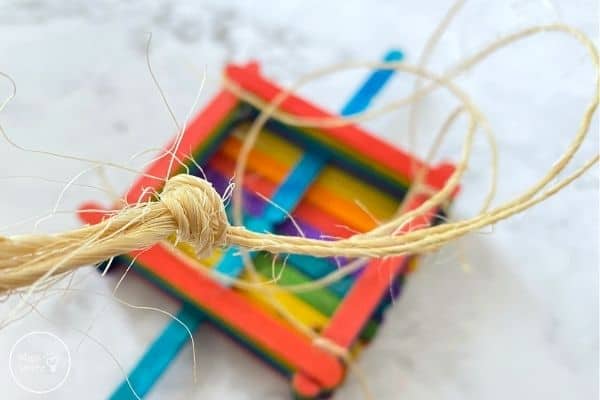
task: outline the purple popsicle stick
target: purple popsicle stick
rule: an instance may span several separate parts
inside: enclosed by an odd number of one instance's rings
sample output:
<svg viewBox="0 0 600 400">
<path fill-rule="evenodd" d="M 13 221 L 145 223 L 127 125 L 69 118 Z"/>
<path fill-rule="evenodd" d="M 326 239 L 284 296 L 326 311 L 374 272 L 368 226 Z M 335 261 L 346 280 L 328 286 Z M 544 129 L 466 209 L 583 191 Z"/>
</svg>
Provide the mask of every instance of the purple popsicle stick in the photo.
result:
<svg viewBox="0 0 600 400">
<path fill-rule="evenodd" d="M 266 201 L 257 195 L 246 190 L 242 190 L 244 211 L 253 216 L 260 216 L 265 208 Z M 228 179 L 213 168 L 207 166 L 203 168 L 207 179 L 211 182 L 218 193 L 222 195 L 230 184 Z M 295 218 L 296 225 L 301 229 L 305 236 L 309 238 L 322 239 L 322 231 L 305 222 Z M 300 236 L 300 234 L 290 219 L 288 219 L 278 226 L 277 233 L 293 236 Z M 346 264 L 349 260 L 342 257 L 338 257 L 338 261 L 332 258 L 328 258 L 333 267 Z M 352 274 L 357 275 L 358 271 Z"/>
</svg>

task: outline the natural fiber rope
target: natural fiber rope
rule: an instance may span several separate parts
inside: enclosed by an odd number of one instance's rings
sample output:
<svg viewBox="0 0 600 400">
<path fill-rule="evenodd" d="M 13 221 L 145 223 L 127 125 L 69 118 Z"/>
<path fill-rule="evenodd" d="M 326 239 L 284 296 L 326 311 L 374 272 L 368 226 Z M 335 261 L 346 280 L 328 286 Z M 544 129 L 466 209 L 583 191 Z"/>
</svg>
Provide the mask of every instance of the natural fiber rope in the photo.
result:
<svg viewBox="0 0 600 400">
<path fill-rule="evenodd" d="M 55 235 L 29 235 L 0 238 L 0 291 L 6 291 L 30 285 L 51 271 L 53 275 L 67 272 L 80 266 L 97 263 L 117 255 L 146 248 L 174 234 L 182 241 L 192 240 L 199 254 L 204 255 L 216 246 L 235 245 L 254 250 L 262 250 L 274 253 L 291 253 L 318 256 L 381 257 L 433 250 L 454 239 L 474 230 L 494 223 L 532 206 L 554 194 L 585 172 L 600 159 L 597 155 L 572 175 L 537 198 L 505 209 L 501 208 L 470 220 L 414 231 L 401 236 L 379 237 L 356 237 L 335 241 L 327 241 L 252 232 L 242 227 L 235 227 L 228 224 L 220 197 L 208 182 L 190 175 L 177 175 L 168 181 L 168 189 L 160 201 L 130 207 L 120 211 L 112 217 L 98 224 Z"/>
<path fill-rule="evenodd" d="M 85 227 L 57 235 L 29 235 L 0 238 L 0 292 L 28 285 L 40 278 L 50 269 L 55 268 L 54 274 L 59 274 L 70 270 L 79 265 L 94 264 L 113 256 L 148 247 L 175 233 L 178 240 L 193 244 L 198 255 L 208 255 L 215 246 L 225 246 L 227 237 L 227 219 L 221 198 L 209 182 L 190 175 L 177 175 L 168 181 L 158 201 L 126 208 L 99 224 Z"/>
<path fill-rule="evenodd" d="M 598 154 L 566 179 L 543 191 L 567 165 L 584 140 L 598 104 L 598 53 L 591 41 L 580 32 L 562 25 L 557 24 L 528 29 L 500 40 L 469 59 L 446 75 L 439 76 L 415 67 L 393 64 L 393 69 L 411 72 L 434 82 L 402 102 L 407 103 L 425 94 L 437 85 L 445 86 L 462 101 L 470 121 L 464 147 L 456 171 L 442 190 L 434 195 L 419 208 L 389 221 L 373 231 L 336 241 L 329 241 L 252 232 L 241 226 L 230 226 L 226 219 L 222 200 L 209 183 L 199 178 L 186 175 L 178 175 L 168 180 L 162 194 L 156 201 L 124 208 L 102 223 L 55 235 L 28 235 L 0 238 L 0 291 L 4 292 L 24 287 L 54 275 L 65 273 L 83 265 L 97 263 L 114 256 L 136 250 L 142 250 L 174 234 L 178 240 L 193 244 L 200 255 L 206 255 L 213 247 L 235 245 L 252 250 L 262 250 L 274 253 L 291 253 L 311 255 L 319 257 L 335 256 L 358 257 L 385 257 L 430 251 L 473 231 L 507 218 L 540 202 L 554 194 L 593 166 L 599 159 Z M 573 141 L 547 174 L 523 194 L 501 206 L 466 220 L 419 230 L 396 236 L 390 235 L 415 217 L 431 210 L 448 199 L 466 168 L 476 126 L 486 121 L 471 101 L 449 79 L 496 49 L 522 37 L 549 30 L 562 31 L 572 35 L 584 44 L 590 54 L 596 73 L 593 98 L 587 107 Z M 238 167 L 243 172 L 247 155 L 262 125 L 272 116 L 289 123 L 318 126 L 349 123 L 340 119 L 324 121 L 293 118 L 277 111 L 277 107 L 292 91 L 297 90 L 298 84 L 267 106 L 260 107 L 263 111 L 252 128 L 241 151 Z M 238 94 L 247 101 L 250 96 L 242 91 Z M 243 175 L 238 173 L 236 178 L 240 183 Z M 390 68 L 389 64 L 376 66 Z M 360 120 L 358 116 L 348 120 Z"/>
</svg>

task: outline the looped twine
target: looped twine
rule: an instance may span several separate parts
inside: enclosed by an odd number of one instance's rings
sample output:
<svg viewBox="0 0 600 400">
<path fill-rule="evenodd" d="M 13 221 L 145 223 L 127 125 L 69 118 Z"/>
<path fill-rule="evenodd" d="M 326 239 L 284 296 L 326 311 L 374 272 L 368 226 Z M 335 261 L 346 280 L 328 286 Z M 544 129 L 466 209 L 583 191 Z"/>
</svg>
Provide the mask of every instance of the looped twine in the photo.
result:
<svg viewBox="0 0 600 400">
<path fill-rule="evenodd" d="M 229 225 L 222 199 L 210 182 L 194 176 L 185 174 L 178 174 L 167 181 L 161 194 L 161 202 L 171 214 L 177 227 L 177 240 L 193 244 L 198 257 L 208 257 L 214 247 L 227 245 L 227 229 Z"/>
</svg>

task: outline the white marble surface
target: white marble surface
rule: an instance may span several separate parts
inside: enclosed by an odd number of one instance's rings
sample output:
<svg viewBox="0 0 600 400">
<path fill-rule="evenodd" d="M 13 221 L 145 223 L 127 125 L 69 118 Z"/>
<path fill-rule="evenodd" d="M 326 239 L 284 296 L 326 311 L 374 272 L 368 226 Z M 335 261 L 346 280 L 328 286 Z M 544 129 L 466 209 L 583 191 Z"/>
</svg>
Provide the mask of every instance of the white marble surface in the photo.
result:
<svg viewBox="0 0 600 400">
<path fill-rule="evenodd" d="M 378 58 L 390 46 L 401 46 L 413 64 L 426 38 L 449 5 L 446 1 L 395 2 L 391 1 L 186 2 L 52 1 L 1 1 L 0 6 L 0 69 L 15 77 L 19 94 L 0 117 L 2 124 L 18 145 L 140 167 L 149 155 L 131 161 L 132 154 L 162 146 L 175 130 L 145 67 L 144 50 L 147 32 L 153 32 L 152 57 L 156 72 L 179 119 L 184 118 L 194 98 L 204 67 L 208 74 L 201 104 L 218 88 L 219 71 L 226 61 L 261 60 L 268 75 L 287 84 L 303 73 L 335 62 Z M 596 169 L 557 196 L 518 217 L 472 235 L 427 258 L 388 317 L 388 322 L 360 362 L 378 399 L 598 399 L 598 181 Z M 89 268 L 77 273 L 73 292 L 44 301 L 39 308 L 44 317 L 34 314 L 0 331 L 0 384 L 3 399 L 105 398 L 123 376 L 119 365 L 128 370 L 167 320 L 163 314 L 127 308 L 91 292 L 110 293 L 117 277 L 102 279 Z M 478 101 L 496 131 L 501 153 L 498 202 L 510 198 L 543 174 L 568 142 L 592 90 L 592 71 L 583 51 L 572 40 L 548 33 L 501 52 L 457 81 Z M 186 349 L 149 398 L 270 399 L 288 398 L 287 383 L 210 327 L 195 335 L 199 362 L 197 383 L 192 382 L 192 352 Z M 439 72 L 501 34 L 530 24 L 561 20 L 597 37 L 598 5 L 593 1 L 470 1 L 440 43 L 431 64 Z M 11 224 L 52 211 L 63 186 L 46 179 L 67 180 L 90 165 L 21 151 L 0 140 L 0 177 L 1 181 L 0 234 L 32 231 L 35 219 L 16 227 Z M 52 331 L 71 348 L 73 367 L 63 388 L 43 396 L 26 393 L 14 384 L 7 370 L 8 351 L 18 338 L 34 330 Z M 452 213 L 456 219 L 472 215 L 481 202 L 489 177 L 486 143 L 480 138 L 463 191 Z M 353 72 L 312 85 L 302 92 L 329 108 L 336 110 L 365 72 Z M 117 294 L 131 303 L 176 311 L 176 304 L 131 275 Z M 421 152 L 450 107 L 449 96 L 438 94 L 425 101 L 419 133 Z M 389 139 L 406 146 L 406 112 L 367 125 Z M 71 187 L 56 208 L 68 212 L 88 198 L 109 202 L 106 194 L 84 187 Z M 36 229 L 46 232 L 78 226 L 72 213 L 64 212 L 42 221 Z M 379 104 L 408 92 L 411 80 L 402 75 L 382 97 Z M 109 182 L 121 193 L 132 180 L 132 174 L 108 169 Z M 596 119 L 592 136 L 574 161 L 581 162 L 598 149 L 598 127 Z M 463 131 L 456 128 L 443 150 L 445 158 L 456 158 Z M 362 399 L 357 382 L 351 378 L 337 395 L 337 399 Z M 84 184 L 102 184 L 92 170 L 77 181 Z M 5 317 L 15 299 L 0 305 Z M 0 95 L 8 94 L 8 85 L 0 81 Z M 470 269 L 461 268 L 461 254 L 467 259 Z M 81 338 L 87 328 L 91 338 Z"/>
</svg>

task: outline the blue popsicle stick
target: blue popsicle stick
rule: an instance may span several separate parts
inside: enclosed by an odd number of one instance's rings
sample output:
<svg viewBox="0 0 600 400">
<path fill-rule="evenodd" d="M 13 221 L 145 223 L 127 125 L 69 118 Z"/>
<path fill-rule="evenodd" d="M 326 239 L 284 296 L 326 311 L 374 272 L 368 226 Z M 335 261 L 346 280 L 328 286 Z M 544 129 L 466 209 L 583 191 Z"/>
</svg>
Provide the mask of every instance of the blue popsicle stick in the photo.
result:
<svg viewBox="0 0 600 400">
<path fill-rule="evenodd" d="M 122 400 L 137 400 L 129 384 L 133 387 L 140 398 L 144 396 L 168 367 L 173 360 L 174 356 L 173 350 L 177 349 L 177 353 L 189 340 L 189 332 L 193 332 L 196 330 L 202 321 L 195 307 L 188 304 L 184 304 L 175 317 L 181 322 L 173 321 L 167 325 L 160 335 L 148 349 L 128 377 L 129 382 L 123 381 L 113 393 L 110 398 Z M 189 331 L 182 326 L 181 323 L 186 325 Z"/>
<path fill-rule="evenodd" d="M 129 376 L 128 381 L 122 382 L 110 398 L 114 400 L 130 400 L 136 398 L 131 387 L 140 398 L 146 395 L 186 343 L 189 338 L 189 332 L 177 320 L 170 322 L 161 334 L 150 346 Z M 281 207 L 287 206 L 289 210 L 293 209 L 303 196 L 303 194 L 312 183 L 322 168 L 324 161 L 307 153 L 297 164 L 284 183 L 280 185 L 272 198 L 273 202 Z M 263 213 L 264 217 L 255 217 L 247 218 L 246 225 L 249 229 L 257 231 L 270 231 L 277 224 L 282 222 L 287 216 L 282 210 L 267 202 Z M 239 255 L 237 249 L 232 247 L 227 250 L 215 268 L 218 273 L 233 277 L 239 276 L 243 270 L 244 266 L 243 258 Z M 186 325 L 190 331 L 195 331 L 206 318 L 202 312 L 185 305 L 176 316 Z"/>
<path fill-rule="evenodd" d="M 341 111 L 341 115 L 346 116 L 365 111 L 369 106 L 372 101 L 392 77 L 395 72 L 393 69 L 382 69 L 374 71 L 346 104 Z M 331 272 L 331 265 L 326 260 L 302 255 L 290 255 L 288 259 L 296 268 L 305 274 L 315 279 L 321 278 Z M 345 278 L 330 285 L 329 288 L 337 294 L 341 296 L 345 295 L 353 283 L 352 277 L 345 277 Z M 384 62 L 396 62 L 400 61 L 404 58 L 404 54 L 400 50 L 392 49 L 384 57 Z"/>
<path fill-rule="evenodd" d="M 394 74 L 396 70 L 390 69 L 381 69 L 373 72 L 367 80 L 348 102 L 346 104 L 340 114 L 346 116 L 362 112 L 368 108 L 371 102 Z M 404 54 L 398 50 L 391 50 L 384 56 L 384 62 L 399 62 L 404 58 Z"/>
<path fill-rule="evenodd" d="M 127 381 L 122 382 L 109 399 L 114 400 L 130 400 L 136 398 L 131 389 L 133 387 L 137 395 L 141 398 L 147 394 L 169 365 L 186 343 L 189 337 L 188 331 L 177 321 L 172 321 L 151 345 L 130 374 Z M 257 231 L 270 231 L 278 224 L 284 221 L 287 216 L 282 210 L 289 211 L 293 210 L 322 169 L 327 160 L 317 154 L 305 153 L 285 180 L 278 188 L 271 200 L 281 208 L 267 204 L 262 216 L 258 218 L 248 218 L 246 224 L 247 228 Z M 371 74 L 367 80 L 343 108 L 342 115 L 349 115 L 365 110 L 371 101 L 393 75 L 394 70 L 377 70 Z M 244 262 L 235 249 L 229 248 L 216 267 L 217 272 L 234 277 L 239 275 L 243 270 Z M 178 319 L 186 325 L 190 331 L 196 330 L 206 317 L 200 310 L 188 305 L 184 305 L 177 315 Z M 392 50 L 386 54 L 384 61 L 399 61 L 404 57 L 400 51 Z M 337 288 L 344 293 L 349 289 L 350 281 L 343 289 Z M 305 263 L 298 263 L 297 268 Z"/>
</svg>

